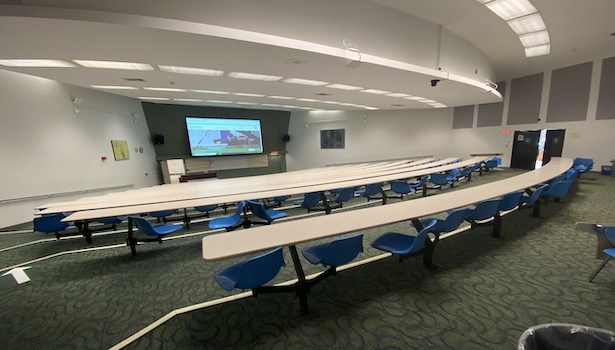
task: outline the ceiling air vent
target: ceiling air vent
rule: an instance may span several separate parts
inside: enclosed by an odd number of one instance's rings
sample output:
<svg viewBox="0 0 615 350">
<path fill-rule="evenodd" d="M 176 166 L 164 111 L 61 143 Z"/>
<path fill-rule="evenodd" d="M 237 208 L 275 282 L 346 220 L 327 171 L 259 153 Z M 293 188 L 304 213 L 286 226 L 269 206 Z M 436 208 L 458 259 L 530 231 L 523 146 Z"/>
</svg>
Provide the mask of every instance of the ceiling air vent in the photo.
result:
<svg viewBox="0 0 615 350">
<path fill-rule="evenodd" d="M 319 96 L 329 96 L 332 94 L 328 93 L 317 93 L 314 95 Z"/>
</svg>

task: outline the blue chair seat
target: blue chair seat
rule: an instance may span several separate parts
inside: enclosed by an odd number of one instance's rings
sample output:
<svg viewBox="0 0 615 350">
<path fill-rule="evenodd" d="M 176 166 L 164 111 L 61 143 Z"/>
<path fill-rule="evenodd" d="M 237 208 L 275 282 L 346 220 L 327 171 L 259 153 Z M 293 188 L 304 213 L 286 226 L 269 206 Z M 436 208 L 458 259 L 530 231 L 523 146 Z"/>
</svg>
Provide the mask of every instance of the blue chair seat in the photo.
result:
<svg viewBox="0 0 615 350">
<path fill-rule="evenodd" d="M 59 239 L 63 235 L 59 233 L 64 231 L 71 226 L 69 223 L 60 221 L 66 217 L 66 215 L 61 213 L 56 214 L 47 214 L 37 217 L 33 219 L 33 229 L 35 232 L 50 233 L 55 233 L 56 238 Z"/>
<path fill-rule="evenodd" d="M 588 282 L 592 282 L 597 275 L 607 264 L 611 259 L 615 258 L 615 226 L 604 226 L 599 229 L 605 237 L 611 246 L 611 248 L 604 249 L 603 251 L 606 256 L 602 263 L 596 269 L 591 275 Z"/>
<path fill-rule="evenodd" d="M 435 220 L 436 224 L 432 228 L 431 232 L 436 234 L 445 233 L 451 232 L 457 229 L 463 222 L 469 210 L 468 208 L 463 208 L 461 209 L 456 209 L 449 212 L 447 216 L 444 220 L 435 218 L 429 218 L 421 219 L 420 222 L 424 228 L 426 226 L 431 222 Z M 419 227 L 418 231 L 422 230 Z"/>
<path fill-rule="evenodd" d="M 212 219 L 208 224 L 209 229 L 219 229 L 223 228 L 230 231 L 241 225 L 242 214 L 244 214 L 244 208 L 246 205 L 246 201 L 242 201 L 237 204 L 237 209 L 235 213 L 230 216 Z"/>
<path fill-rule="evenodd" d="M 132 216 L 130 218 L 132 222 L 142 234 L 152 237 L 144 239 L 135 237 L 133 232 L 129 229 L 129 235 L 127 242 L 131 249 L 132 254 L 136 256 L 136 245 L 140 242 L 157 242 L 162 243 L 162 237 L 179 230 L 183 228 L 183 226 L 179 224 L 163 224 L 153 225 L 144 218 Z"/>
<path fill-rule="evenodd" d="M 265 205 L 255 201 L 247 201 L 248 204 L 252 212 L 252 214 L 266 221 L 260 222 L 256 221 L 248 220 L 247 227 L 252 223 L 259 224 L 271 224 L 275 220 L 289 216 L 287 213 L 279 210 L 271 209 L 266 209 Z"/>
<path fill-rule="evenodd" d="M 407 257 L 423 252 L 424 254 L 424 258 L 423 263 L 428 267 L 433 267 L 432 263 L 433 253 L 433 247 L 434 243 L 431 243 L 428 235 L 436 224 L 436 220 L 432 220 L 415 236 L 407 235 L 395 232 L 387 232 L 375 240 L 371 245 L 374 248 L 382 251 L 389 252 L 400 257 L 400 261 Z M 429 240 L 429 249 L 425 250 L 427 240 Z"/>
<path fill-rule="evenodd" d="M 215 281 L 224 289 L 228 291 L 235 289 L 254 289 L 261 286 L 270 281 L 279 273 L 281 267 L 285 265 L 282 248 L 280 247 L 261 255 L 251 258 L 240 263 L 235 264 L 218 271 L 214 275 Z"/>
<path fill-rule="evenodd" d="M 337 267 L 351 262 L 363 249 L 362 241 L 363 235 L 359 234 L 353 236 L 337 239 L 330 242 L 313 246 L 302 250 L 303 256 L 311 263 L 315 265 L 320 264 L 324 266 Z"/>
</svg>

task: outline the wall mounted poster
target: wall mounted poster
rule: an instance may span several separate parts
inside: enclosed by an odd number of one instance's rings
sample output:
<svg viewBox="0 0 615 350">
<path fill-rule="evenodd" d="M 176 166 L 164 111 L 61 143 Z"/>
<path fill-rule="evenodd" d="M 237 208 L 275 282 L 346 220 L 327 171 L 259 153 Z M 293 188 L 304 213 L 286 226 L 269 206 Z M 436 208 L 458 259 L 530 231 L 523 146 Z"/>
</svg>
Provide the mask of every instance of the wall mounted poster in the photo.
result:
<svg viewBox="0 0 615 350">
<path fill-rule="evenodd" d="M 111 141 L 114 157 L 116 161 L 122 160 L 126 160 L 130 158 L 127 142 L 128 141 L 122 140 L 113 140 Z"/>
<path fill-rule="evenodd" d="M 320 130 L 321 142 L 321 149 L 345 149 L 345 129 L 336 129 L 332 130 Z"/>
</svg>

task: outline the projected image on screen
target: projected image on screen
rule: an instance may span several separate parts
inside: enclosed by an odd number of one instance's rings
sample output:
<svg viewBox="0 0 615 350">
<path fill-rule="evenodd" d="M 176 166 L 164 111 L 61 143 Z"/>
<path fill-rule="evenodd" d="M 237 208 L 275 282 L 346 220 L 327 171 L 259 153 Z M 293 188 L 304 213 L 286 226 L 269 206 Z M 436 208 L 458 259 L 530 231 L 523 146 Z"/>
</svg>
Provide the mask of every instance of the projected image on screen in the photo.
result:
<svg viewBox="0 0 615 350">
<path fill-rule="evenodd" d="M 259 154 L 263 152 L 261 132 L 260 120 L 237 119 L 207 118 L 200 118 L 186 117 L 186 122 L 190 147 L 192 156 L 213 156 L 247 154 Z"/>
</svg>

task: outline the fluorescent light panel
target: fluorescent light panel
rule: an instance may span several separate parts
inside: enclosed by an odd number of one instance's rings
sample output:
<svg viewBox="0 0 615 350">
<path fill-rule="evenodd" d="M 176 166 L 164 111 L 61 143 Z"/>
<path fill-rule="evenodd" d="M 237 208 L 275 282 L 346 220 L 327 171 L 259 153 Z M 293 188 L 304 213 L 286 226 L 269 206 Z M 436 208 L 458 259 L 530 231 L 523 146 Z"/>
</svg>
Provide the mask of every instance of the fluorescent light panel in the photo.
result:
<svg viewBox="0 0 615 350">
<path fill-rule="evenodd" d="M 203 100 L 198 99 L 182 98 L 173 98 L 174 101 L 187 102 L 202 102 Z"/>
<path fill-rule="evenodd" d="M 282 79 L 283 78 L 279 76 L 265 75 L 249 73 L 237 72 L 230 72 L 229 74 L 228 72 L 228 77 L 239 79 L 255 80 L 264 81 L 278 81 Z"/>
<path fill-rule="evenodd" d="M 182 74 L 194 75 L 213 76 L 222 76 L 225 72 L 221 70 L 208 69 L 202 68 L 186 67 L 178 66 L 162 65 L 158 65 L 158 67 L 161 71 Z"/>
<path fill-rule="evenodd" d="M 208 94 L 216 94 L 225 95 L 230 94 L 230 92 L 222 91 L 204 90 L 196 90 L 194 89 L 189 91 L 194 92 Z"/>
<path fill-rule="evenodd" d="M 366 89 L 359 91 L 361 92 L 373 94 L 380 95 L 389 94 L 392 92 L 382 90 L 374 89 Z"/>
<path fill-rule="evenodd" d="M 329 84 L 329 82 L 318 81 L 305 79 L 293 78 L 286 78 L 288 79 L 283 79 L 282 82 L 304 85 L 313 86 L 321 86 Z"/>
<path fill-rule="evenodd" d="M 115 69 L 126 70 L 151 71 L 155 69 L 149 64 L 143 63 L 123 62 L 109 61 L 87 60 L 72 60 L 76 63 L 84 67 L 89 68 Z"/>
<path fill-rule="evenodd" d="M 337 89 L 346 90 L 360 90 L 364 88 L 360 87 L 341 84 L 337 84 L 333 83 L 335 84 L 330 84 L 325 86 L 325 87 Z"/>
<path fill-rule="evenodd" d="M 537 12 L 536 8 L 527 0 L 496 0 L 485 4 L 485 6 L 495 13 L 500 17 L 506 21 L 515 18 L 520 17 L 531 14 Z"/>
<path fill-rule="evenodd" d="M 544 31 L 536 32 L 520 35 L 519 38 L 522 44 L 525 48 L 535 46 L 544 45 L 550 43 L 550 37 L 548 31 Z"/>
<path fill-rule="evenodd" d="M 249 97 L 263 97 L 266 96 L 261 94 L 245 93 L 232 93 L 232 95 L 242 96 Z"/>
<path fill-rule="evenodd" d="M 526 57 L 534 57 L 539 56 L 546 55 L 550 53 L 550 45 L 543 45 L 539 46 L 529 47 L 525 48 L 525 53 Z"/>
<path fill-rule="evenodd" d="M 518 35 L 539 31 L 547 29 L 546 25 L 543 19 L 539 13 L 530 15 L 511 20 L 507 22 L 514 32 Z"/>
<path fill-rule="evenodd" d="M 57 68 L 76 67 L 76 65 L 66 61 L 51 59 L 0 59 L 0 65 L 10 67 L 40 68 Z"/>
<path fill-rule="evenodd" d="M 389 93 L 391 94 L 387 94 L 386 96 L 393 97 L 402 98 L 406 98 L 412 96 L 407 94 L 401 93 Z"/>
<path fill-rule="evenodd" d="M 135 90 L 139 89 L 137 87 L 123 86 L 116 86 L 98 85 L 92 85 L 89 87 L 100 89 L 119 90 Z"/>
<path fill-rule="evenodd" d="M 169 99 L 170 98 L 158 97 L 137 97 L 138 99 L 147 100 L 153 100 L 168 101 Z"/>
<path fill-rule="evenodd" d="M 205 100 L 205 102 L 213 103 L 230 104 L 235 102 L 232 101 L 215 100 L 214 100 Z"/>
<path fill-rule="evenodd" d="M 294 97 L 282 96 L 278 96 L 272 95 L 274 96 L 267 96 L 267 98 L 277 99 L 281 99 L 290 100 L 295 99 Z"/>
</svg>

